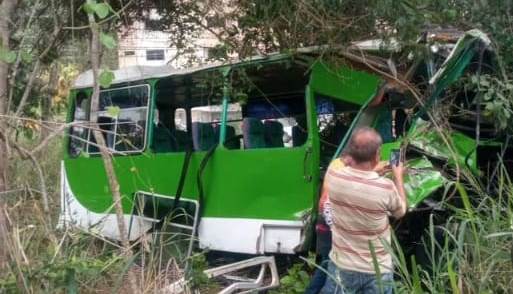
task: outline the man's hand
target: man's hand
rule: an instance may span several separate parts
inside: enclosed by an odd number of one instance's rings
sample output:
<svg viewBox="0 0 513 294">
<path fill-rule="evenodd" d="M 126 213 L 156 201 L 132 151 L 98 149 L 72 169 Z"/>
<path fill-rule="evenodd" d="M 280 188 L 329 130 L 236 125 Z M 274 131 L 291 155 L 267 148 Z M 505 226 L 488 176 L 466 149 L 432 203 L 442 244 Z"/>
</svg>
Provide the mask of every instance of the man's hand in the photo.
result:
<svg viewBox="0 0 513 294">
<path fill-rule="evenodd" d="M 401 197 L 407 208 L 408 206 L 408 200 L 406 196 L 406 193 L 404 189 L 404 182 L 403 177 L 405 169 L 402 162 L 399 162 L 398 166 L 394 165 L 391 166 L 395 184 L 400 197 Z"/>
<path fill-rule="evenodd" d="M 403 177 L 405 169 L 402 162 L 398 162 L 400 163 L 396 166 L 397 165 L 393 165 L 391 166 L 393 175 L 396 180 L 400 180 L 401 182 L 403 181 Z"/>
</svg>

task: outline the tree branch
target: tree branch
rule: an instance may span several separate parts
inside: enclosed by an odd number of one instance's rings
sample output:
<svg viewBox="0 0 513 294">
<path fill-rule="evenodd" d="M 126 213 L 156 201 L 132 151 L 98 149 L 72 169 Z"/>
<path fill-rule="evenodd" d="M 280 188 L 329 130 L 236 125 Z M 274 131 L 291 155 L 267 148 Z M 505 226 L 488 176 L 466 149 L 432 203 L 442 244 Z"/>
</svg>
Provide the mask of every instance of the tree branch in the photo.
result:
<svg viewBox="0 0 513 294">
<path fill-rule="evenodd" d="M 43 201 L 43 206 L 45 213 L 49 216 L 50 211 L 49 206 L 48 196 L 45 178 L 44 179 L 44 174 L 40 165 L 37 160 L 32 153 L 27 150 L 16 143 L 12 143 L 12 147 L 16 150 L 23 159 L 30 159 L 36 170 L 40 181 L 40 185 L 41 193 Z M 5 142 L 7 135 L 3 130 L 0 130 L 0 135 Z"/>
<path fill-rule="evenodd" d="M 9 113 L 14 92 L 15 80 L 17 76 L 20 63 L 22 59 L 21 56 L 21 50 L 19 50 L 13 67 L 10 76 L 8 96 L 9 96 L 7 103 L 7 109 L 6 113 Z M 23 48 L 26 38 L 28 34 L 26 33 L 30 27 L 37 11 L 37 8 L 39 4 L 39 1 L 32 5 L 33 9 L 30 15 L 24 30 L 22 38 L 19 44 L 19 48 Z"/>
<path fill-rule="evenodd" d="M 42 60 L 49 52 L 53 47 L 53 45 L 57 39 L 61 31 L 61 27 L 59 27 L 57 23 L 53 30 L 48 46 L 45 49 L 38 57 L 30 76 L 19 104 L 15 113 L 15 116 L 20 116 L 21 113 L 31 92 L 35 79 L 39 71 L 40 64 Z"/>
</svg>

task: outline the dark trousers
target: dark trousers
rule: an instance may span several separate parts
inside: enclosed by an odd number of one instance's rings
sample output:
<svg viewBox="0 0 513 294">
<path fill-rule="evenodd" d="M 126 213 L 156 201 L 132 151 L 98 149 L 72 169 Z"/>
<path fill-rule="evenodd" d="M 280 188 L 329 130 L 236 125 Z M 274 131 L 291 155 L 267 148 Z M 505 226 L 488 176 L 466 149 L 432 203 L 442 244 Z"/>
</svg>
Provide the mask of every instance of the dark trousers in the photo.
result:
<svg viewBox="0 0 513 294">
<path fill-rule="evenodd" d="M 317 240 L 316 244 L 317 250 L 317 254 L 319 258 L 318 264 L 324 271 L 318 268 L 315 271 L 308 286 L 305 290 L 305 294 L 318 294 L 325 284 L 327 275 L 326 275 L 325 271 L 328 271 L 329 260 L 329 255 L 331 248 L 331 231 L 317 231 Z"/>
</svg>

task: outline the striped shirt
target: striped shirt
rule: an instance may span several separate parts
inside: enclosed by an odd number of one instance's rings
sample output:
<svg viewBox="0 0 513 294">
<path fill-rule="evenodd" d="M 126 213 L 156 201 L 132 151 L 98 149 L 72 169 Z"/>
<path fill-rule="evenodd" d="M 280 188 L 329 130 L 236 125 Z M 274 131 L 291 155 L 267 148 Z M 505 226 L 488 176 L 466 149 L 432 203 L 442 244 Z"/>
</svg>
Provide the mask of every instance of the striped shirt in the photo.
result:
<svg viewBox="0 0 513 294">
<path fill-rule="evenodd" d="M 379 176 L 375 171 L 364 171 L 345 166 L 337 159 L 329 166 L 325 179 L 325 187 L 328 192 L 328 197 L 332 212 L 332 249 L 330 253 L 331 260 L 341 269 L 368 273 L 375 273 L 369 242 L 372 242 L 381 273 L 387 273 L 393 271 L 391 254 L 384 247 L 383 242 L 390 243 L 391 235 L 389 223 L 389 216 L 401 217 L 406 211 L 406 204 L 399 195 L 393 182 L 389 179 Z"/>
</svg>

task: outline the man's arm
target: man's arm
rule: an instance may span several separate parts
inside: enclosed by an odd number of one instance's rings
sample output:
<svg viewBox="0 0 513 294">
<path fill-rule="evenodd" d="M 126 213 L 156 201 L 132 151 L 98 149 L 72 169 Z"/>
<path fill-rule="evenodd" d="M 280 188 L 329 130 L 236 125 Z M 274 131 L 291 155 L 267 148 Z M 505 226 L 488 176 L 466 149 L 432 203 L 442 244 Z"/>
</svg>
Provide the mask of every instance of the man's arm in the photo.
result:
<svg viewBox="0 0 513 294">
<path fill-rule="evenodd" d="M 408 203 L 406 195 L 404 188 L 404 182 L 403 178 L 404 172 L 404 167 L 402 162 L 400 162 L 397 166 L 393 165 L 392 166 L 392 171 L 394 179 L 394 183 L 396 187 L 399 196 L 402 203 L 396 211 L 393 211 L 393 215 L 398 218 L 403 217 L 406 212 L 408 205 Z"/>
</svg>

